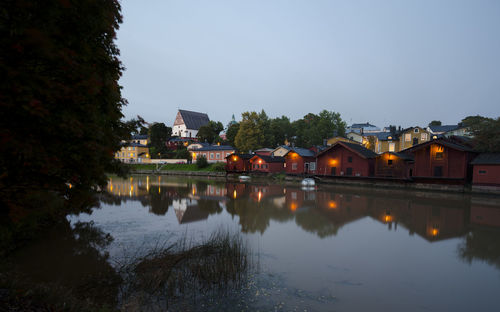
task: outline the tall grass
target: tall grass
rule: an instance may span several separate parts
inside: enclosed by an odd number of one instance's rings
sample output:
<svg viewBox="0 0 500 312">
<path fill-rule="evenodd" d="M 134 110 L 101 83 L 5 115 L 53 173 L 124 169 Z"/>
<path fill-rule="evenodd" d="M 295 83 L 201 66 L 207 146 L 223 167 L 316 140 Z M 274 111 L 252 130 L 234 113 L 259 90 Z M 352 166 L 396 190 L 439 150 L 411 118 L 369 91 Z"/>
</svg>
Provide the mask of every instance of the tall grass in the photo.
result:
<svg viewBox="0 0 500 312">
<path fill-rule="evenodd" d="M 161 249 L 155 249 L 146 255 L 120 268 L 125 280 L 121 295 L 121 310 L 133 310 L 138 309 L 159 310 L 175 307 L 195 305 L 198 297 L 215 296 L 220 296 L 240 288 L 245 285 L 249 272 L 252 267 L 250 252 L 240 234 L 218 231 L 199 244 L 188 243 L 185 238 L 177 243 Z"/>
</svg>

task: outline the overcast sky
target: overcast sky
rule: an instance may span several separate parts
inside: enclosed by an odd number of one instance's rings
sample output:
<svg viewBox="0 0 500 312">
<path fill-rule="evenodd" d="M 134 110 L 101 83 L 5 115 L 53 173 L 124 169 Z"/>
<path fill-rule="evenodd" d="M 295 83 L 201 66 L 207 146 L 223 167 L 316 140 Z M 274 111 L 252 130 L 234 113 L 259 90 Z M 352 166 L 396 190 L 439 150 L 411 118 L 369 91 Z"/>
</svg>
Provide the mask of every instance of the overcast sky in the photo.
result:
<svg viewBox="0 0 500 312">
<path fill-rule="evenodd" d="M 117 44 L 121 51 L 121 60 L 126 69 L 120 82 L 123 87 L 123 95 L 130 103 L 123 111 L 127 120 L 139 114 L 148 121 L 164 122 L 171 127 L 178 108 L 208 113 L 209 118 L 227 124 L 233 113 L 239 121 L 242 112 L 264 109 L 271 118 L 285 115 L 295 121 L 310 112 L 317 113 L 324 109 L 339 112 L 346 123 L 369 122 L 381 127 L 391 124 L 406 126 L 425 125 L 436 118 L 446 124 L 458 123 L 465 116 L 478 114 L 490 117 L 500 117 L 500 1 L 418 0 L 392 1 L 246 0 L 211 1 L 122 0 L 123 23 L 118 34 Z"/>
</svg>

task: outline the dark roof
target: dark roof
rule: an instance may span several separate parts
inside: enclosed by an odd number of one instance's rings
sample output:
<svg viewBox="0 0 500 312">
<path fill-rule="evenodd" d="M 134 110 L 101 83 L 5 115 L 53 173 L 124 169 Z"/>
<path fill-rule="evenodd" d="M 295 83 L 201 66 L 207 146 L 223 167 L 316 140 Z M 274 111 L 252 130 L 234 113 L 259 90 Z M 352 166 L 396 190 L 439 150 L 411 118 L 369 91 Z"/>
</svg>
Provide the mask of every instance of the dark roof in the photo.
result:
<svg viewBox="0 0 500 312">
<path fill-rule="evenodd" d="M 179 110 L 180 113 L 187 129 L 199 130 L 200 127 L 209 123 L 209 118 L 207 114 L 203 113 L 196 112 L 184 110 Z"/>
<path fill-rule="evenodd" d="M 480 153 L 471 163 L 471 164 L 476 165 L 484 165 L 493 164 L 500 165 L 500 153 Z"/>
<path fill-rule="evenodd" d="M 363 123 L 353 124 L 349 127 L 351 128 L 356 128 L 371 127 L 377 127 L 374 125 L 372 125 L 367 122 L 368 123 Z"/>
<path fill-rule="evenodd" d="M 144 140 L 148 139 L 148 135 L 135 134 L 137 135 L 133 135 L 132 138 L 132 139 L 139 140 Z"/>
<path fill-rule="evenodd" d="M 365 158 L 374 158 L 378 156 L 379 155 L 359 144 L 341 141 L 339 141 L 334 144 L 328 148 L 324 150 L 317 155 L 318 156 L 337 146 L 337 145 L 341 145 L 355 152 L 361 156 Z"/>
<path fill-rule="evenodd" d="M 191 139 L 183 138 L 175 137 L 173 137 L 169 139 L 169 142 L 187 142 L 192 141 Z"/>
<path fill-rule="evenodd" d="M 229 150 L 235 150 L 235 148 L 231 146 L 225 145 L 211 145 L 209 146 L 205 146 L 196 150 L 197 152 L 200 151 L 212 151 Z"/>
<path fill-rule="evenodd" d="M 304 157 L 314 157 L 315 155 L 316 154 L 312 151 L 308 149 L 296 147 L 292 147 L 287 153 L 294 152 L 298 154 L 299 156 Z"/>
<path fill-rule="evenodd" d="M 121 146 L 128 147 L 146 147 L 148 146 L 143 144 L 132 142 L 133 143 L 126 142 L 121 144 L 123 145 Z"/>
<path fill-rule="evenodd" d="M 237 156 L 243 159 L 250 159 L 254 156 L 256 155 L 254 154 L 247 154 L 239 153 L 236 153 L 226 156 L 226 158 L 234 156 Z"/>
<path fill-rule="evenodd" d="M 429 126 L 430 130 L 433 132 L 446 132 L 458 129 L 460 127 L 457 125 L 441 125 L 437 126 Z"/>
<path fill-rule="evenodd" d="M 448 138 L 439 138 L 437 139 L 421 143 L 408 148 L 404 150 L 405 152 L 410 151 L 418 150 L 419 149 L 427 146 L 431 144 L 439 144 L 456 150 L 468 152 L 473 152 L 472 148 L 464 144 L 455 141 L 455 142 L 452 141 Z M 454 137 L 457 138 L 458 140 L 458 137 Z"/>
<path fill-rule="evenodd" d="M 381 154 L 376 157 L 381 157 L 383 155 L 387 153 L 393 155 L 395 155 L 397 157 L 407 161 L 412 161 L 414 160 L 414 156 L 410 154 L 401 153 L 393 152 L 385 152 Z"/>
<path fill-rule="evenodd" d="M 274 156 L 270 156 L 260 155 L 256 154 L 255 156 L 254 154 L 252 158 L 256 157 L 260 158 L 266 162 L 266 163 L 281 162 L 285 162 L 285 158 L 283 157 Z"/>
<path fill-rule="evenodd" d="M 385 141 L 389 140 L 389 137 L 392 137 L 391 141 L 392 140 L 398 140 L 398 136 L 397 135 L 390 132 L 376 132 L 374 133 L 367 133 L 364 135 L 369 136 L 374 136 L 378 138 L 378 140 Z"/>
<path fill-rule="evenodd" d="M 275 149 L 267 148 L 262 148 L 255 150 L 255 152 L 271 152 Z"/>
</svg>

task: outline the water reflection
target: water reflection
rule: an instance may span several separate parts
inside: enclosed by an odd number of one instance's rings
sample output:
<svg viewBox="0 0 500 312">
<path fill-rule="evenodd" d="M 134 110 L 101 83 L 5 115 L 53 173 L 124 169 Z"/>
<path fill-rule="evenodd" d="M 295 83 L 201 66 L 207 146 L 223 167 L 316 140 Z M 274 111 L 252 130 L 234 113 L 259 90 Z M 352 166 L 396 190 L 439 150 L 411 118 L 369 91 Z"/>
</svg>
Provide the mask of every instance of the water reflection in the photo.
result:
<svg viewBox="0 0 500 312">
<path fill-rule="evenodd" d="M 423 193 L 410 193 L 392 190 L 382 191 L 374 191 L 354 188 L 324 187 L 304 189 L 299 186 L 268 184 L 229 183 L 213 181 L 201 181 L 143 176 L 136 176 L 129 179 L 115 179 L 110 181 L 107 191 L 111 196 L 103 197 L 103 202 L 118 205 L 130 200 L 138 201 L 152 213 L 163 215 L 172 207 L 180 224 L 205 220 L 211 215 L 221 213 L 224 209 L 233 217 L 238 217 L 242 233 L 264 233 L 268 228 L 271 221 L 286 222 L 294 220 L 302 229 L 323 238 L 334 235 L 345 225 L 360 219 L 368 217 L 386 225 L 388 230 L 406 229 L 410 235 L 416 234 L 429 242 L 433 242 L 461 236 L 482 226 L 493 227 L 500 227 L 500 203 L 498 199 L 475 197 L 457 194 Z"/>
</svg>

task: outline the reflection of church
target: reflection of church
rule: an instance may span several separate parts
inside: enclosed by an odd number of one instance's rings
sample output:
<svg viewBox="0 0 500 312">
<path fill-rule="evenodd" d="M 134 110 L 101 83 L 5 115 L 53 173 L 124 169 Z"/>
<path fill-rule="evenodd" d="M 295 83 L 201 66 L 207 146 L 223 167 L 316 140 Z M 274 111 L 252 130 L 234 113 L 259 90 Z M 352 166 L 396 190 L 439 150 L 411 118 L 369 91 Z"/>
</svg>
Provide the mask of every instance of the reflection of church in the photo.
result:
<svg viewBox="0 0 500 312">
<path fill-rule="evenodd" d="M 189 198 L 179 199 L 173 200 L 172 206 L 175 212 L 175 214 L 178 220 L 179 224 L 189 223 L 190 222 L 194 222 L 207 219 L 209 215 L 208 211 L 201 210 L 198 205 L 197 201 Z"/>
</svg>

